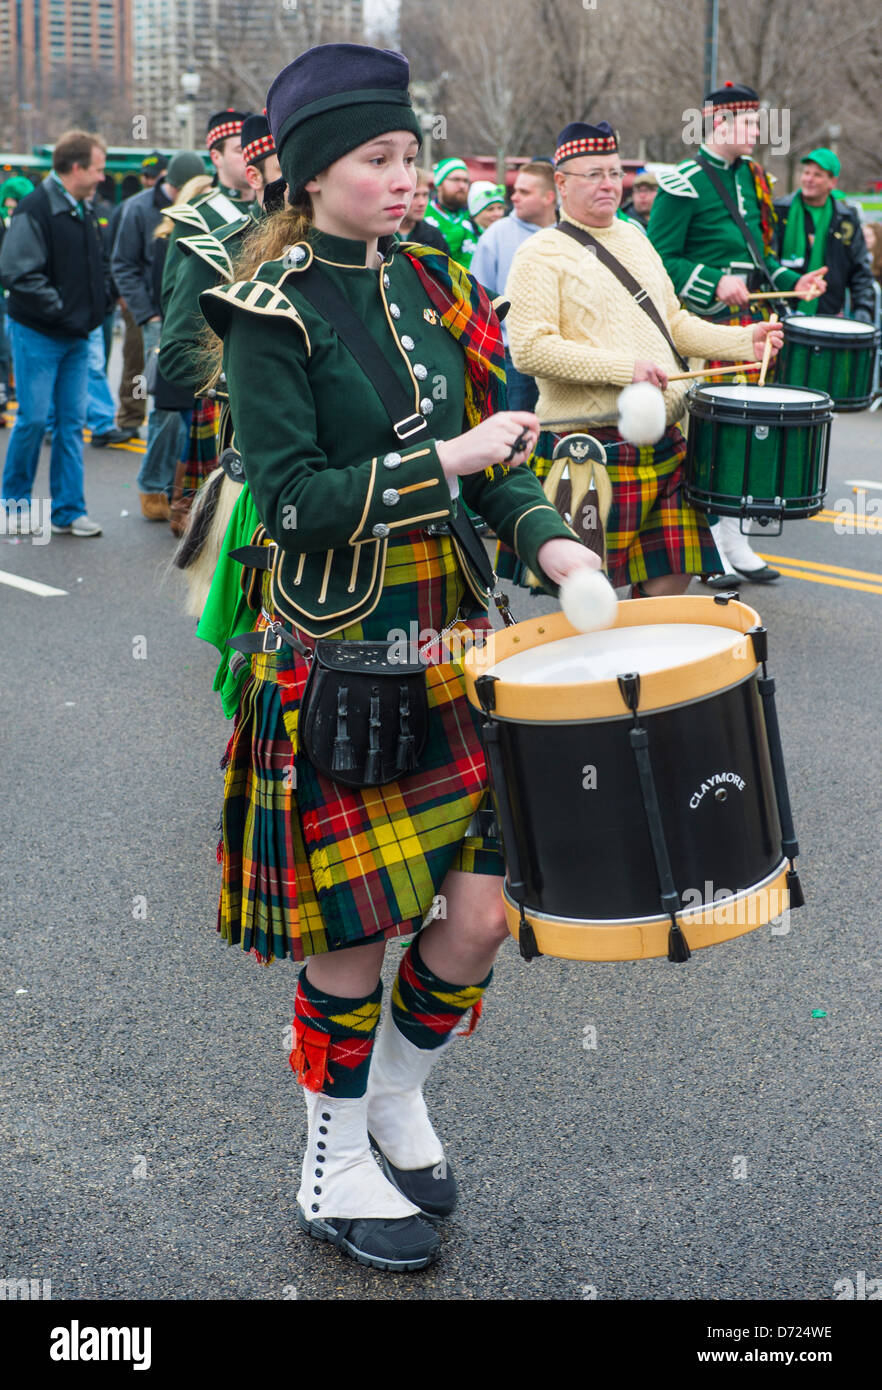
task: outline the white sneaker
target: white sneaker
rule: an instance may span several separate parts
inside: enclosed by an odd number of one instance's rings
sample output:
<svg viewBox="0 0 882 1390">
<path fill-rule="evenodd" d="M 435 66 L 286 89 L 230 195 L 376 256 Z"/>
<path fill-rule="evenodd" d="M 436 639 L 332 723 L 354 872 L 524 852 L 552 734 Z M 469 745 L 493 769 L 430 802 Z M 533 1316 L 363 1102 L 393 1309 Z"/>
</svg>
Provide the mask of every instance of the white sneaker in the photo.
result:
<svg viewBox="0 0 882 1390">
<path fill-rule="evenodd" d="M 96 523 L 91 520 L 87 515 L 84 514 L 75 518 L 70 527 L 70 534 L 76 537 L 82 538 L 100 536 L 102 533 L 102 528 Z"/>
</svg>

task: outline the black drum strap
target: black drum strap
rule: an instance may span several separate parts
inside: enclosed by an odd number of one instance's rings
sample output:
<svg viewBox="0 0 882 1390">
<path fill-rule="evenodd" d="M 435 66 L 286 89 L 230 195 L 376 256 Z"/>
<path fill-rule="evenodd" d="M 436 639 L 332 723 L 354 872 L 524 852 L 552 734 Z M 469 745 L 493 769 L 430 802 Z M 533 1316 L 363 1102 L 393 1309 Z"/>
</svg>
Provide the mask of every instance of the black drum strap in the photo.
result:
<svg viewBox="0 0 882 1390">
<path fill-rule="evenodd" d="M 377 342 L 344 296 L 314 261 L 309 267 L 298 275 L 295 287 L 319 312 L 336 332 L 374 388 L 391 421 L 398 439 L 402 441 L 418 438 L 428 433 L 428 421 L 412 408 L 412 404 Z M 506 612 L 508 603 L 504 595 L 497 596 L 497 579 L 484 548 L 463 505 L 455 516 L 451 511 L 448 525 L 483 585 L 494 598 L 506 624 L 514 621 Z"/>
<path fill-rule="evenodd" d="M 662 909 L 671 917 L 668 956 L 669 961 L 680 963 L 690 959 L 691 952 L 677 918 L 680 900 L 675 887 L 649 752 L 648 731 L 641 725 L 637 711 L 640 683 L 639 675 L 627 674 L 618 677 L 618 684 L 624 700 L 635 720 L 628 736 L 634 755 L 659 884 Z"/>
<path fill-rule="evenodd" d="M 712 185 L 744 238 L 745 244 L 756 269 L 773 290 L 777 288 L 774 283 L 766 265 L 764 256 L 757 244 L 756 240 L 730 193 L 721 180 L 717 171 L 703 155 L 699 154 L 696 161 L 707 175 Z"/>
<path fill-rule="evenodd" d="M 681 369 L 686 370 L 689 363 L 677 350 L 664 319 L 649 294 L 611 252 L 599 241 L 584 229 L 567 222 L 558 222 L 555 229 L 568 235 L 585 247 L 616 277 L 642 310 L 646 313 L 666 341 Z"/>
</svg>

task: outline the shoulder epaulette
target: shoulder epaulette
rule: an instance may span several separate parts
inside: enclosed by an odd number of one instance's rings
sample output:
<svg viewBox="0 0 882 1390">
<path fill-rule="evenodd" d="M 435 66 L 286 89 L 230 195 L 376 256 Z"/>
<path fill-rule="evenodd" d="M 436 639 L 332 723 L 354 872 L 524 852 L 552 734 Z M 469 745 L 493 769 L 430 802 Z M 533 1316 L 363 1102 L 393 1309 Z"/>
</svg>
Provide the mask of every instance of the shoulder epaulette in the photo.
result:
<svg viewBox="0 0 882 1390">
<path fill-rule="evenodd" d="M 191 204 L 183 204 L 179 206 L 166 209 L 165 213 L 175 224 L 194 228 L 201 232 L 208 232 L 208 225 L 204 218 L 195 206 Z"/>
<path fill-rule="evenodd" d="M 222 275 L 225 280 L 232 281 L 232 261 L 224 245 L 221 244 L 220 239 L 209 233 L 203 233 L 198 235 L 179 238 L 178 245 L 182 252 L 189 255 L 195 255 L 208 264 L 213 269 Z"/>
<path fill-rule="evenodd" d="M 687 160 L 682 163 L 672 170 L 662 170 L 657 173 L 659 187 L 665 191 L 679 197 L 698 198 L 699 196 L 691 181 L 693 176 L 700 171 L 700 166 L 693 160 Z"/>
<path fill-rule="evenodd" d="M 234 308 L 253 314 L 287 319 L 295 324 L 303 334 L 308 353 L 311 353 L 311 346 L 306 326 L 301 316 L 288 297 L 274 286 L 262 280 L 240 281 L 202 292 L 200 304 L 207 300 L 216 300 L 227 310 Z M 205 314 L 212 326 L 217 331 L 212 318 Z"/>
<path fill-rule="evenodd" d="M 212 233 L 217 241 L 226 242 L 236 235 L 257 225 L 255 219 L 246 214 L 244 214 L 233 221 L 220 227 Z"/>
</svg>

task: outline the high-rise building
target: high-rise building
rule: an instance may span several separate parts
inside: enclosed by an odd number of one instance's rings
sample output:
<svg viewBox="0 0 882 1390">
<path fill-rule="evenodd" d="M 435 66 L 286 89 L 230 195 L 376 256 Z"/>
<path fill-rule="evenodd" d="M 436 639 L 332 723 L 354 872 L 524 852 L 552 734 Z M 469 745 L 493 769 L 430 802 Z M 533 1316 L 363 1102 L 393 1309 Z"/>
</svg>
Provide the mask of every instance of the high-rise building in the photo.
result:
<svg viewBox="0 0 882 1390">
<path fill-rule="evenodd" d="M 269 82 L 283 64 L 313 44 L 362 34 L 365 0 L 133 0 L 134 113 L 143 116 L 145 141 L 151 145 L 177 147 L 192 134 L 198 146 L 210 113 L 228 105 L 250 110 L 262 107 Z M 188 98 L 181 77 L 194 72 L 200 77 L 198 96 Z"/>
<path fill-rule="evenodd" d="M 5 99 L 2 105 L 2 143 L 24 153 L 31 145 L 53 138 L 59 131 L 54 127 L 82 123 L 98 128 L 102 108 L 113 108 L 116 121 L 132 100 L 132 38 L 131 19 L 133 0 L 0 0 L 0 82 Z"/>
</svg>

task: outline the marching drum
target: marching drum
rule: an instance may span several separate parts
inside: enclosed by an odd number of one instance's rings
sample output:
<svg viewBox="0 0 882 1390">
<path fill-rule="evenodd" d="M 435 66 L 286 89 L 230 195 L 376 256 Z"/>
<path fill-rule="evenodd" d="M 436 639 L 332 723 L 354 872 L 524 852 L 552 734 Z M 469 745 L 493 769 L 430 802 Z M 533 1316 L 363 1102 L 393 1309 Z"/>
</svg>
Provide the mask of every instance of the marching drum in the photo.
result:
<svg viewBox="0 0 882 1390">
<path fill-rule="evenodd" d="M 688 501 L 700 511 L 777 523 L 779 531 L 784 519 L 810 517 L 822 508 L 825 492 L 833 402 L 825 392 L 795 387 L 728 384 L 692 387 L 686 399 L 690 418 L 684 486 Z"/>
<path fill-rule="evenodd" d="M 774 701 L 774 681 L 765 673 L 766 636 L 755 611 L 728 596 L 656 598 L 622 602 L 612 628 L 577 634 L 560 612 L 490 633 L 485 646 L 469 651 L 464 662 L 468 699 L 482 714 L 490 782 L 507 865 L 503 893 L 507 922 L 527 960 L 540 953 L 589 962 L 665 956 L 682 961 L 692 950 L 743 935 L 803 902 L 793 860 L 799 849 L 794 836 Z"/>
<path fill-rule="evenodd" d="M 875 364 L 880 338 L 879 329 L 856 320 L 829 316 L 795 314 L 783 319 L 784 344 L 780 357 L 777 378 L 781 383 L 809 388 L 828 393 L 837 411 L 856 411 L 866 408 L 871 403 Z"/>
</svg>

